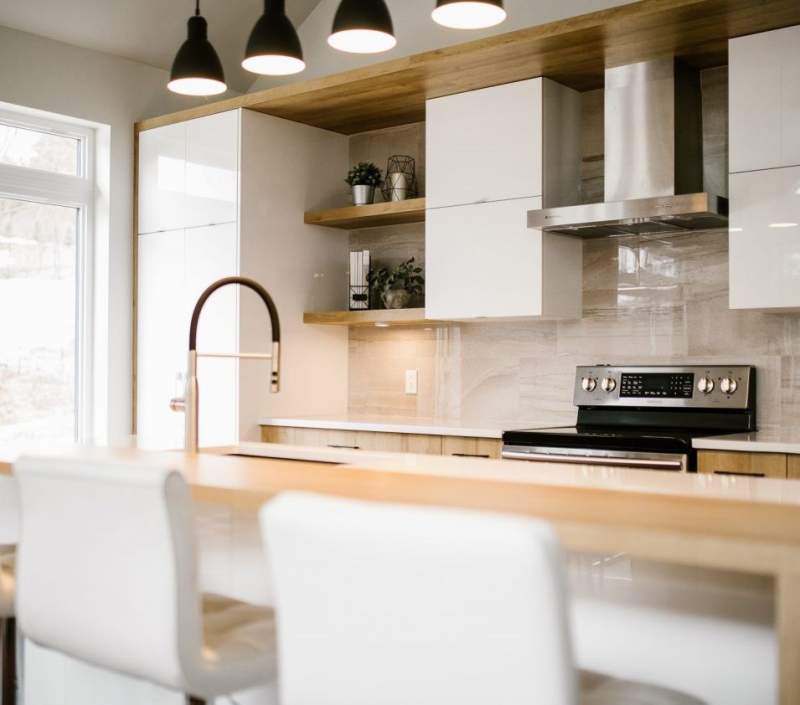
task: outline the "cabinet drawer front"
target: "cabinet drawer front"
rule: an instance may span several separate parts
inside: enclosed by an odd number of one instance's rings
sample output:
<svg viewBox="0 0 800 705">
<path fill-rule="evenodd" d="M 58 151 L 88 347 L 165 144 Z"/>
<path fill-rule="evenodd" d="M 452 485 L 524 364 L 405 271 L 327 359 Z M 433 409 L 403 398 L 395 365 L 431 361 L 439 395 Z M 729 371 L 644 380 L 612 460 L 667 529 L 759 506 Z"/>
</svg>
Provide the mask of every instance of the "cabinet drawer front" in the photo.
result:
<svg viewBox="0 0 800 705">
<path fill-rule="evenodd" d="M 699 451 L 698 456 L 698 470 L 702 473 L 725 475 L 743 475 L 760 477 L 787 478 L 787 458 L 786 454 L 735 452 L 707 451 Z"/>
<path fill-rule="evenodd" d="M 388 452 L 403 452 L 423 454 L 442 455 L 442 437 L 417 434 L 389 433 L 362 431 L 331 430 L 265 426 L 261 430 L 261 442 L 320 447 L 327 447 Z"/>
<path fill-rule="evenodd" d="M 261 429 L 261 442 L 316 447 L 337 447 L 355 449 L 359 447 L 359 442 L 364 443 L 368 441 L 367 434 L 358 434 L 352 431 L 266 426 Z"/>
<path fill-rule="evenodd" d="M 475 457 L 491 459 L 499 459 L 501 455 L 502 442 L 498 439 L 473 438 L 465 437 L 443 437 L 442 454 L 459 457 Z"/>
<path fill-rule="evenodd" d="M 789 479 L 800 479 L 800 455 L 788 455 L 787 471 L 787 475 Z"/>
</svg>

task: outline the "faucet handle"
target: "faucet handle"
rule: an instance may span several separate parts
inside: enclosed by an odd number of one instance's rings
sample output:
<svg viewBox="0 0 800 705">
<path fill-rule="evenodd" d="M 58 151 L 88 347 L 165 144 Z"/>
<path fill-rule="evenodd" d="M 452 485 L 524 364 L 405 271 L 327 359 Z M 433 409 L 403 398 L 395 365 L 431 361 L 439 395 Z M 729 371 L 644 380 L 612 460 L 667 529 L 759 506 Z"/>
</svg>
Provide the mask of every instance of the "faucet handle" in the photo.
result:
<svg viewBox="0 0 800 705">
<path fill-rule="evenodd" d="M 186 412 L 186 401 L 184 397 L 175 397 L 170 400 L 169 405 L 170 409 L 174 412 Z"/>
</svg>

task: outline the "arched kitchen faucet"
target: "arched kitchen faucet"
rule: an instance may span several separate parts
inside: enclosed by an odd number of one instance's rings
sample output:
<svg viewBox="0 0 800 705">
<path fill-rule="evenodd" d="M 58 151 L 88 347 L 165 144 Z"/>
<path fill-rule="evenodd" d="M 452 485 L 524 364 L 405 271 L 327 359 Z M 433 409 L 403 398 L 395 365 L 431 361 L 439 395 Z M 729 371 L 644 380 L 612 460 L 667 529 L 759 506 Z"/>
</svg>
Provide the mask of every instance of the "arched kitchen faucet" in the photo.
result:
<svg viewBox="0 0 800 705">
<path fill-rule="evenodd" d="M 235 276 L 221 279 L 211 284 L 200 296 L 194 308 L 191 319 L 189 336 L 188 371 L 184 397 L 170 400 L 170 408 L 174 411 L 183 411 L 185 415 L 185 447 L 187 451 L 198 452 L 198 404 L 197 357 L 272 360 L 270 386 L 271 393 L 278 393 L 280 384 L 280 323 L 277 309 L 269 293 L 256 280 Z M 198 323 L 204 306 L 211 295 L 220 288 L 232 284 L 237 284 L 250 289 L 259 295 L 268 310 L 271 325 L 272 339 L 272 354 L 250 353 L 198 353 L 196 349 Z"/>
</svg>

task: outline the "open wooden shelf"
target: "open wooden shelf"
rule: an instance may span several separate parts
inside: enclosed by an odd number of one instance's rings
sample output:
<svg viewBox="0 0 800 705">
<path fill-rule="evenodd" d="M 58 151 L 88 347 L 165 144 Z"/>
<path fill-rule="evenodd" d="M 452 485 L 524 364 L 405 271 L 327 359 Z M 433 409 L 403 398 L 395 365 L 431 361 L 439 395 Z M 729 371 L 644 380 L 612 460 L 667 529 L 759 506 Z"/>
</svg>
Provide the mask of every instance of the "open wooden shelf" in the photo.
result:
<svg viewBox="0 0 800 705">
<path fill-rule="evenodd" d="M 434 324 L 438 322 L 425 319 L 425 308 L 412 308 L 408 309 L 397 309 L 354 311 L 304 312 L 304 324 L 314 324 L 348 326 L 374 326 L 417 325 Z"/>
<path fill-rule="evenodd" d="M 727 39 L 800 23 L 800 3 L 795 0 L 642 0 L 632 3 L 362 67 L 333 75 L 279 86 L 140 121 L 136 126 L 139 131 L 232 109 L 245 108 L 346 134 L 350 134 L 425 120 L 425 100 L 540 76 L 544 76 L 581 91 L 604 87 L 604 68 L 674 55 L 702 68 L 727 63 Z"/>
<path fill-rule="evenodd" d="M 425 218 L 425 198 L 417 198 L 400 201 L 378 203 L 362 206 L 353 206 L 309 212 L 305 213 L 304 222 L 308 224 L 319 225 L 349 230 L 363 228 L 423 222 Z"/>
</svg>

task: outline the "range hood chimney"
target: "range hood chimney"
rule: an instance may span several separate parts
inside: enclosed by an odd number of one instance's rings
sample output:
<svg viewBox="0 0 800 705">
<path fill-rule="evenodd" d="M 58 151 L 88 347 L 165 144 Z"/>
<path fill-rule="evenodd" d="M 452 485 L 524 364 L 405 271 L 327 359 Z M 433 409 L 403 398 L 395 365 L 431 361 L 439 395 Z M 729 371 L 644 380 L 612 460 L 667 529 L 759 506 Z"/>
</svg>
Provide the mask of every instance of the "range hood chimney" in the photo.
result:
<svg viewBox="0 0 800 705">
<path fill-rule="evenodd" d="M 728 203 L 725 198 L 703 192 L 702 127 L 702 105 L 699 72 L 672 59 L 663 59 L 607 69 L 605 73 L 605 195 L 605 202 L 529 211 L 528 227 L 589 238 L 620 235 L 676 232 L 727 227 Z"/>
</svg>

